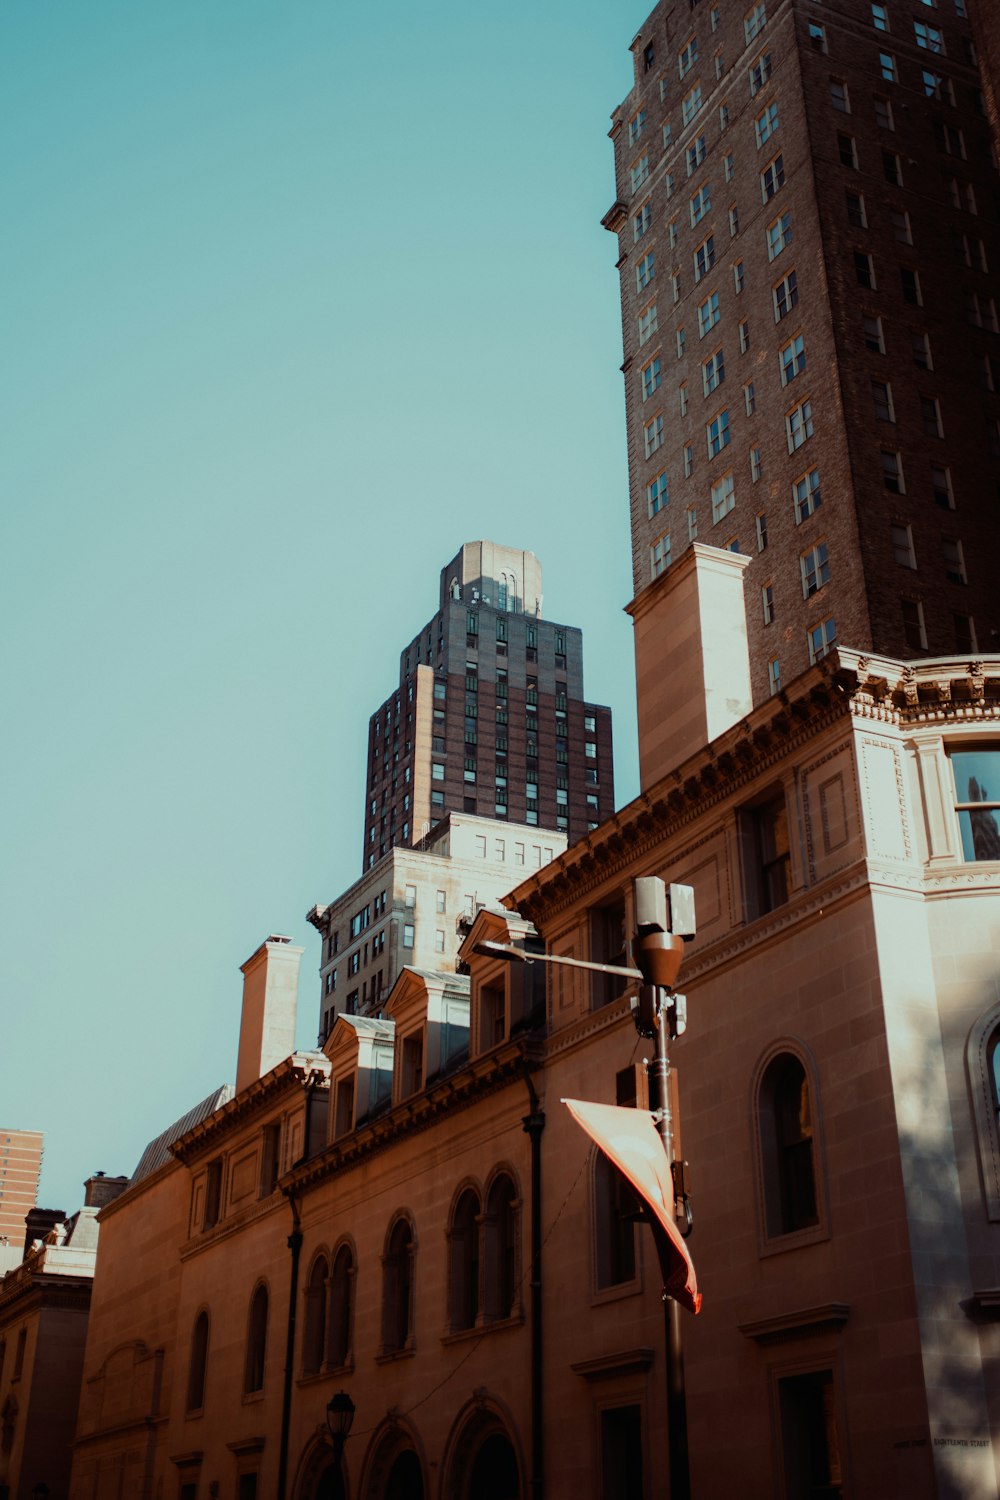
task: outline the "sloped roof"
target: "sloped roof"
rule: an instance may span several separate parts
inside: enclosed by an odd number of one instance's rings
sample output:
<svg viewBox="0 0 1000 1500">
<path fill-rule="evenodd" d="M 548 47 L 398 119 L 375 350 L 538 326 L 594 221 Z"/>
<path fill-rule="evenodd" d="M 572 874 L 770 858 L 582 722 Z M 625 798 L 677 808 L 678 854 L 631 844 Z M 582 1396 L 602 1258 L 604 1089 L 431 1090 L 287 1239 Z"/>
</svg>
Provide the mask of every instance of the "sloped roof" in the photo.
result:
<svg viewBox="0 0 1000 1500">
<path fill-rule="evenodd" d="M 234 1088 L 225 1083 L 196 1105 L 147 1145 L 129 1182 L 131 1188 L 169 1161 L 171 1144 L 232 1099 L 234 1095 Z"/>
</svg>

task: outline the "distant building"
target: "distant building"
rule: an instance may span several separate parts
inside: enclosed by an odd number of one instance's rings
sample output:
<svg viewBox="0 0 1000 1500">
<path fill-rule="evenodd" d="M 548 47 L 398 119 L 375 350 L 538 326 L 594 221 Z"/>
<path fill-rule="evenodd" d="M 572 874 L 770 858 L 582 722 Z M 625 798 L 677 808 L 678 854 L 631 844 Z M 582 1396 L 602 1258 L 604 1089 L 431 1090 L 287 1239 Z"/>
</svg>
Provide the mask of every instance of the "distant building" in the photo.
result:
<svg viewBox="0 0 1000 1500">
<path fill-rule="evenodd" d="M 24 1243 L 26 1214 L 36 1206 L 39 1187 L 43 1152 L 43 1132 L 0 1127 L 0 1245 L 16 1246 L 19 1253 Z"/>
<path fill-rule="evenodd" d="M 453 973 L 463 934 L 479 909 L 497 901 L 513 884 L 566 849 L 566 835 L 543 828 L 454 813 L 447 814 L 417 848 L 394 847 L 331 905 L 313 907 L 306 917 L 322 937 L 320 977 L 321 991 L 319 1038 L 322 1044 L 339 1014 L 378 1014 L 403 966 Z"/>
<path fill-rule="evenodd" d="M 992 562 L 1000 546 L 997 474 L 1000 461 L 1000 242 L 996 212 L 997 80 L 1000 75 L 1000 24 L 995 0 L 809 4 L 763 0 L 745 5 L 677 5 L 661 0 L 631 40 L 635 83 L 612 117 L 617 198 L 603 221 L 616 235 L 622 316 L 634 590 L 636 597 L 697 540 L 748 555 L 746 607 L 754 703 L 763 702 L 837 642 L 906 659 L 997 650 L 1000 615 Z"/>
<path fill-rule="evenodd" d="M 399 686 L 370 719 L 362 867 L 371 868 L 394 847 L 417 845 L 450 810 L 557 830 L 574 841 L 609 815 L 614 806 L 611 710 L 584 700 L 582 631 L 542 617 L 541 567 L 534 554 L 482 541 L 467 544 L 441 572 L 438 612 L 401 652 Z"/>
<path fill-rule="evenodd" d="M 0 1279 L 0 1495 L 5 1500 L 28 1500 L 45 1494 L 54 1500 L 67 1494 L 84 1356 L 87 1324 L 98 1239 L 97 1212 L 126 1187 L 126 1180 L 98 1173 L 85 1184 L 85 1205 L 69 1219 L 46 1217 L 44 1236 L 24 1247 L 23 1260 Z"/>
</svg>

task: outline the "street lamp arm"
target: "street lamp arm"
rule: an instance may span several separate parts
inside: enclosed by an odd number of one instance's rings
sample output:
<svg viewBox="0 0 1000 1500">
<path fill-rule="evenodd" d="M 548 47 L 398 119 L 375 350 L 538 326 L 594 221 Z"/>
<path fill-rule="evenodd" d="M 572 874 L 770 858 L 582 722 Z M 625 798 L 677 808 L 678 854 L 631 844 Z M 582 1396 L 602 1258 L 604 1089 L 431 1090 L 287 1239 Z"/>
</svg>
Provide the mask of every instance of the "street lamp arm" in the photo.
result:
<svg viewBox="0 0 1000 1500">
<path fill-rule="evenodd" d="M 567 966 L 599 973 L 615 975 L 634 980 L 642 981 L 642 975 L 638 969 L 577 959 L 566 956 L 543 954 L 530 954 L 515 945 L 484 940 L 474 945 L 474 951 L 482 956 L 502 958 L 506 960 L 530 964 L 534 962 Z"/>
</svg>

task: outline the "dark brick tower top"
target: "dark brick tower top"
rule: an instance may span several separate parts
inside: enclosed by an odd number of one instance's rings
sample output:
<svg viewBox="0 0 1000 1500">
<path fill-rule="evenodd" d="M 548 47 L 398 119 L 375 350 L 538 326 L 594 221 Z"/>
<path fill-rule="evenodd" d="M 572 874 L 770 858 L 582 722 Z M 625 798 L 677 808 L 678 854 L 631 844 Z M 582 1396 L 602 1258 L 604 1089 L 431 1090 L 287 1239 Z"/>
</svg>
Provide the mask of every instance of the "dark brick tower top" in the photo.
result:
<svg viewBox="0 0 1000 1500">
<path fill-rule="evenodd" d="M 941 0 L 936 6 L 865 0 L 765 0 L 740 6 L 658 4 L 633 41 L 635 87 L 612 118 L 617 194 L 604 223 L 619 238 L 634 581 L 636 594 L 696 539 L 750 555 L 745 597 L 756 702 L 796 675 L 833 642 L 908 657 L 996 649 L 1000 601 L 991 572 L 998 545 L 1000 424 L 998 183 L 972 27 L 982 12 L 987 46 L 996 29 L 987 0 Z"/>
<path fill-rule="evenodd" d="M 482 541 L 467 544 L 441 572 L 438 611 L 401 653 L 399 686 L 370 718 L 364 835 L 363 868 L 369 868 L 394 845 L 415 846 L 450 809 L 564 830 L 572 843 L 614 810 L 611 710 L 584 701 L 582 631 L 542 618 L 541 567 L 534 554 Z"/>
</svg>

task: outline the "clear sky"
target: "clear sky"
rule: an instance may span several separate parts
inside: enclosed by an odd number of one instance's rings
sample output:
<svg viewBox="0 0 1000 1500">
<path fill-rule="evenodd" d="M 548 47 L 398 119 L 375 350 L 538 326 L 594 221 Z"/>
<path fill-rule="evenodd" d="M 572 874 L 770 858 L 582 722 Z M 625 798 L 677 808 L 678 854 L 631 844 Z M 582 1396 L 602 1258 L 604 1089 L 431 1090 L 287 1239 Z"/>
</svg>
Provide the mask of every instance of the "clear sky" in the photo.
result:
<svg viewBox="0 0 1000 1500">
<path fill-rule="evenodd" d="M 234 1072 L 243 962 L 270 931 L 304 944 L 298 1044 L 316 1041 L 319 941 L 303 916 L 360 874 L 366 718 L 395 685 L 400 648 L 436 609 L 438 571 L 464 541 L 484 536 L 540 555 L 547 616 L 584 627 L 587 695 L 614 707 L 618 804 L 637 794 L 631 630 L 622 608 L 631 594 L 616 245 L 598 222 L 615 197 L 608 115 L 632 85 L 628 44 L 646 11 L 621 0 L 515 0 L 499 5 L 183 0 L 141 5 L 131 0 L 9 0 L 0 10 L 0 152 L 4 197 L 0 258 L 0 556 L 3 565 L 0 1122 L 46 1132 L 41 1202 L 73 1211 L 92 1170 L 131 1174 L 146 1142 Z"/>
</svg>

